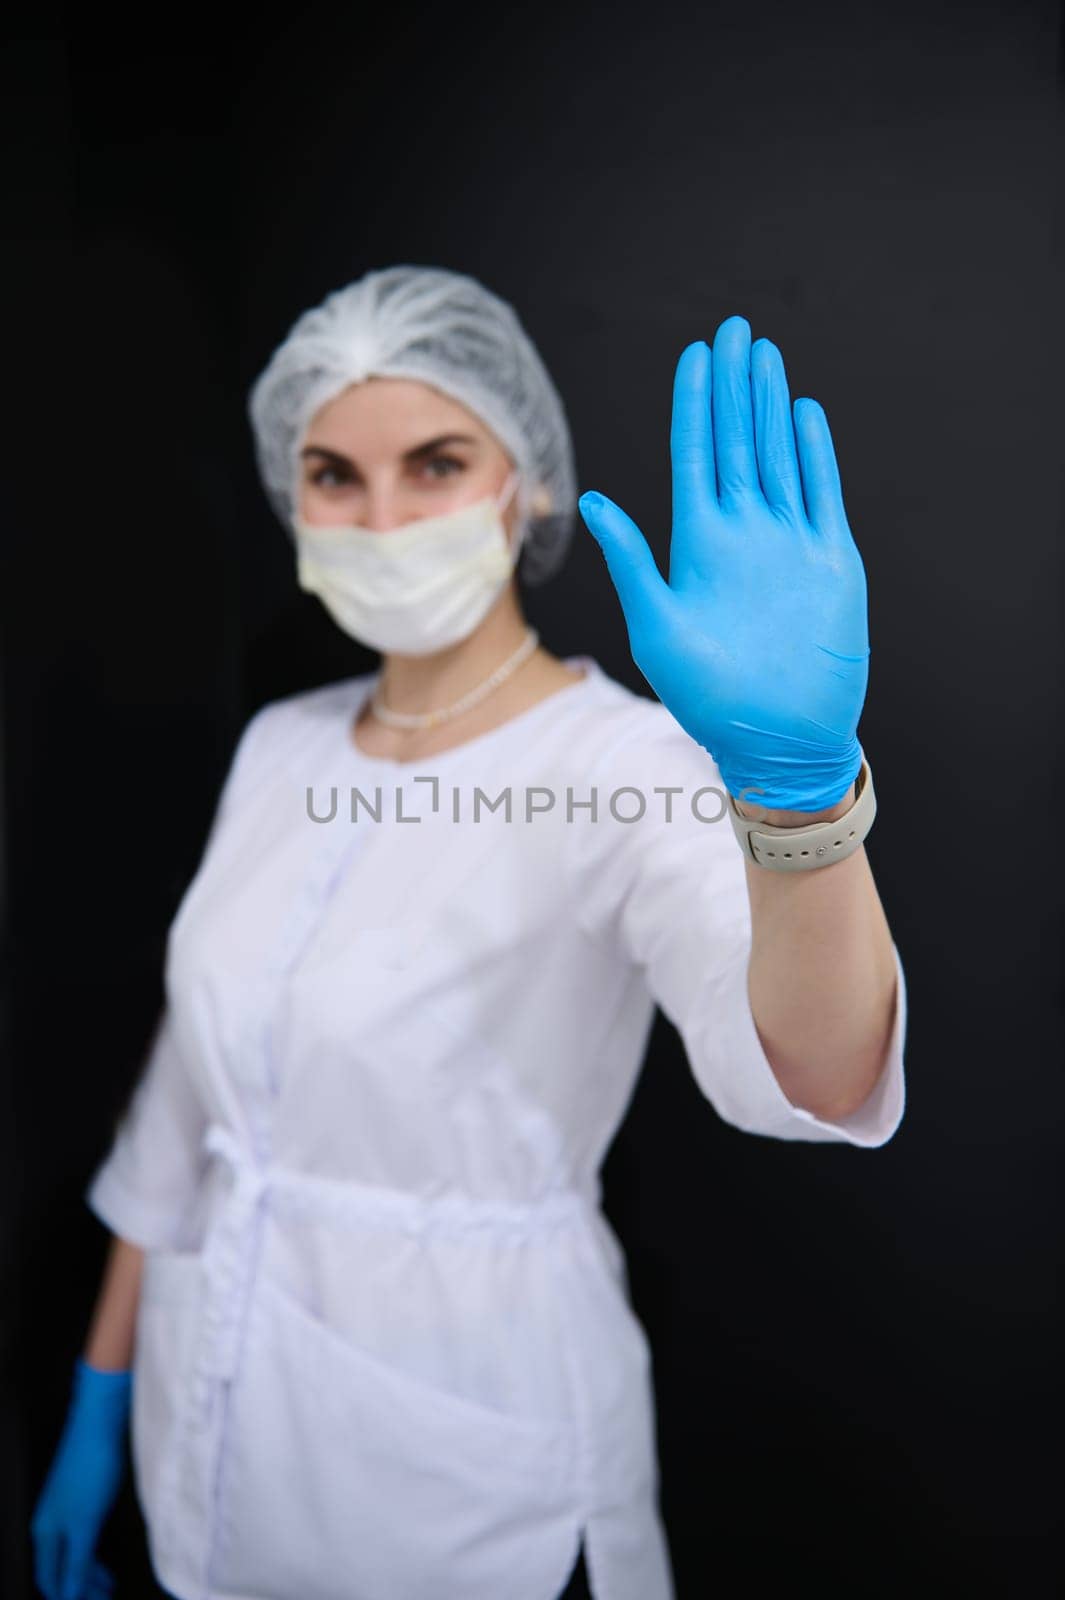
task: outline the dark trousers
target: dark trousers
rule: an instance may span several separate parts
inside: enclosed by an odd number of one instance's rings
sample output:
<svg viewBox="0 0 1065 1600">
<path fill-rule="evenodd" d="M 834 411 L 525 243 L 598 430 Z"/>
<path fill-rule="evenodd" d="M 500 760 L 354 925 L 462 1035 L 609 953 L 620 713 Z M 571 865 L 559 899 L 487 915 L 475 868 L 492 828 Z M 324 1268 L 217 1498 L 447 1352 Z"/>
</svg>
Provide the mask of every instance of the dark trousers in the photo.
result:
<svg viewBox="0 0 1065 1600">
<path fill-rule="evenodd" d="M 566 1586 L 559 1596 L 557 1600 L 592 1600 L 584 1559 L 583 1540 L 578 1554 L 577 1561 Z"/>
</svg>

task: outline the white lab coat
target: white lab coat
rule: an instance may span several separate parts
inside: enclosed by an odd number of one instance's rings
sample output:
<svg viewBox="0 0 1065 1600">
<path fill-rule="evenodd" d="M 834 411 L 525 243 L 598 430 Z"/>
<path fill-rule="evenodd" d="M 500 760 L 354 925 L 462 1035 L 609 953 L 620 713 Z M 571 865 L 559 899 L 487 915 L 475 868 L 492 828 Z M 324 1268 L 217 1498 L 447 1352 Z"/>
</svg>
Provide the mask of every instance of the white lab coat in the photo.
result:
<svg viewBox="0 0 1065 1600">
<path fill-rule="evenodd" d="M 361 754 L 349 731 L 372 674 L 272 701 L 248 721 L 227 777 L 207 848 L 168 933 L 165 1006 L 143 1075 L 85 1198 L 105 1225 L 147 1251 L 135 1341 L 132 1434 L 135 1479 L 158 1581 L 182 1600 L 548 1600 L 563 1589 L 582 1536 L 596 1600 L 672 1600 L 673 1584 L 661 1518 L 649 1346 L 630 1305 L 622 1250 L 599 1207 L 599 1167 L 631 1099 L 657 1002 L 680 1031 L 699 1088 L 728 1123 L 771 1137 L 882 1146 L 903 1116 L 904 979 L 886 1071 L 864 1107 L 833 1123 L 791 1105 L 769 1067 L 750 1014 L 745 977 L 751 930 L 742 855 L 715 795 L 691 796 L 723 781 L 712 760 L 657 702 L 637 696 L 581 655 L 585 675 L 499 728 L 435 757 L 407 765 Z M 513 803 L 471 820 L 476 786 L 493 802 L 509 786 Z M 681 788 L 667 823 L 661 785 Z"/>
</svg>

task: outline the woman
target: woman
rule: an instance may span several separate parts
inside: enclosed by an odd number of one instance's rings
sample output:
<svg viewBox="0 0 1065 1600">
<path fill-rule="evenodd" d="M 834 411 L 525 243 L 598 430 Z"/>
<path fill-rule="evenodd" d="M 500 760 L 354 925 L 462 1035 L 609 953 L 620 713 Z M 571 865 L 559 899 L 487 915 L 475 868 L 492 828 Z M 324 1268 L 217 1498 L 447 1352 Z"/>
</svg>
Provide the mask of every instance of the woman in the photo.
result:
<svg viewBox="0 0 1065 1600">
<path fill-rule="evenodd" d="M 47 1595 L 105 1592 L 108 1576 L 91 1555 L 121 1476 L 121 1441 L 130 1403 L 135 1478 L 158 1580 L 180 1600 L 541 1600 L 584 1592 L 582 1548 L 595 1600 L 670 1600 L 673 1580 L 660 1518 L 649 1346 L 630 1305 L 622 1250 L 599 1209 L 599 1169 L 634 1088 L 657 1001 L 679 1029 L 697 1083 L 722 1118 L 768 1137 L 883 1145 L 903 1116 L 904 976 L 861 844 L 873 817 L 870 773 L 855 733 L 868 677 L 864 571 L 845 520 L 827 421 L 814 401 L 790 402 L 779 352 L 735 316 L 681 354 L 673 394 L 674 523 L 667 583 L 634 523 L 600 495 L 581 500 L 622 602 L 634 657 L 659 699 L 633 694 L 586 656 L 556 659 L 524 624 L 517 573 L 538 582 L 559 568 L 572 525 L 575 491 L 570 441 L 559 396 L 511 308 L 465 275 L 402 266 L 366 275 L 299 319 L 254 387 L 250 407 L 264 489 L 295 542 L 299 578 L 349 634 L 382 652 L 379 670 L 267 703 L 243 730 L 201 864 L 169 930 L 165 1007 L 144 1075 L 86 1198 L 116 1237 L 62 1440 L 35 1514 L 39 1582 Z"/>
</svg>

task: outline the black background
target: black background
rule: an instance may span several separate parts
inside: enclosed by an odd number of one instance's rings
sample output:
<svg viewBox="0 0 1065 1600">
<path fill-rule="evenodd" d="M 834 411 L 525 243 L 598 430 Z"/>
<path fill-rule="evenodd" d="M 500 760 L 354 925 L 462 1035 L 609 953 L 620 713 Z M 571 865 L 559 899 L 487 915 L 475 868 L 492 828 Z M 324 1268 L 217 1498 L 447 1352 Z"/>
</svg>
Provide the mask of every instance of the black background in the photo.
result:
<svg viewBox="0 0 1065 1600">
<path fill-rule="evenodd" d="M 860 7 L 760 5 L 466 11 L 311 7 L 220 34 L 220 15 L 154 14 L 148 34 L 88 12 L 5 40 L 8 395 L 15 423 L 5 475 L 3 880 L 6 1233 L 4 1245 L 4 1596 L 30 1595 L 28 1518 L 57 1439 L 108 1241 L 81 1197 L 136 1075 L 158 1005 L 166 927 L 193 870 L 239 728 L 264 700 L 373 665 L 296 586 L 290 546 L 257 485 L 244 409 L 247 388 L 300 311 L 369 268 L 407 261 L 470 272 L 514 304 L 565 398 L 583 488 L 601 487 L 643 526 L 665 570 L 669 527 L 669 411 L 673 367 L 682 348 L 737 312 L 782 348 L 793 396 L 813 394 L 827 409 L 870 596 L 871 677 L 860 733 L 875 775 L 880 814 L 867 848 L 907 975 L 910 1006 L 906 1119 L 888 1146 L 872 1151 L 753 1138 L 723 1124 L 699 1093 L 673 1031 L 659 1018 L 640 1085 L 605 1169 L 607 1209 L 628 1250 L 634 1297 L 655 1349 L 662 1493 L 680 1600 L 809 1584 L 819 1596 L 1065 1594 L 1062 1392 L 1065 1138 L 1061 904 L 1063 611 L 1062 330 L 1062 16 L 1050 0 Z M 621 611 L 596 545 L 581 524 L 564 573 L 527 596 L 527 614 L 556 654 L 588 653 L 629 686 L 649 693 L 629 655 Z M 155 1594 L 129 1483 L 100 1546 L 128 1600 Z"/>
</svg>

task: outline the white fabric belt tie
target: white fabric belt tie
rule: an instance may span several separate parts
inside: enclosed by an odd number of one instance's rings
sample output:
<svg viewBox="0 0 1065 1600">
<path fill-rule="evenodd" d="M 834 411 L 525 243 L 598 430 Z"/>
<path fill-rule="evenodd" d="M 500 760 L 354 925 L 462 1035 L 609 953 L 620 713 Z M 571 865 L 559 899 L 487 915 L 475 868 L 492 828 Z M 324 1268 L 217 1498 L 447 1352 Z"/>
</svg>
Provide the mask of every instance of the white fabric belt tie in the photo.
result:
<svg viewBox="0 0 1065 1600">
<path fill-rule="evenodd" d="M 452 1192 L 434 1198 L 349 1180 L 315 1178 L 272 1162 L 260 1163 L 231 1130 L 214 1122 L 207 1130 L 203 1143 L 204 1152 L 221 1157 L 230 1170 L 231 1189 L 210 1223 L 203 1253 L 206 1289 L 199 1371 L 206 1377 L 230 1379 L 236 1368 L 243 1308 L 252 1270 L 252 1251 L 259 1208 L 266 1202 L 288 1214 L 310 1213 L 335 1222 L 378 1223 L 418 1235 L 428 1232 L 465 1232 L 482 1229 L 522 1238 L 580 1220 L 587 1222 L 598 1216 L 599 1194 L 571 1188 L 553 1190 L 534 1202 L 522 1205 L 478 1200 Z"/>
</svg>

